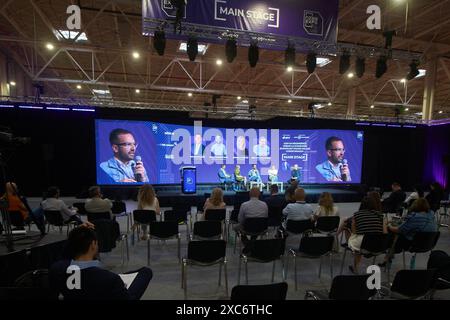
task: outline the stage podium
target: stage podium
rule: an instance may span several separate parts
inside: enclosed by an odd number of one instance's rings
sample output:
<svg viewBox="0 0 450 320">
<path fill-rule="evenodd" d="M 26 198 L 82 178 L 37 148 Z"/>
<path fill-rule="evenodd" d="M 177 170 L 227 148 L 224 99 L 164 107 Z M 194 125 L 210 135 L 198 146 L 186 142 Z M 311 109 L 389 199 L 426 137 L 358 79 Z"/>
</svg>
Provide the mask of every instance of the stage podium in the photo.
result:
<svg viewBox="0 0 450 320">
<path fill-rule="evenodd" d="M 182 193 L 185 194 L 195 194 L 196 192 L 196 167 L 192 166 L 189 166 L 180 168 L 181 184 Z"/>
</svg>

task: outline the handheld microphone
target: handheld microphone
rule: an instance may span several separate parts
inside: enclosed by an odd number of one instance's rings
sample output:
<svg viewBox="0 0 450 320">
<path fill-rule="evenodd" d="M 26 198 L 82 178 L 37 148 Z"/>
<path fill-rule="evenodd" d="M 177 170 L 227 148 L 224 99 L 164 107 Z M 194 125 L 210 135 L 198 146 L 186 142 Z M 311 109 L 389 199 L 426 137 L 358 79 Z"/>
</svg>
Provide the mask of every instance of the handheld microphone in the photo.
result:
<svg viewBox="0 0 450 320">
<path fill-rule="evenodd" d="M 143 178 L 144 178 L 142 174 L 138 173 L 135 173 L 135 180 L 138 182 L 143 182 Z M 138 164 L 142 164 L 142 160 L 141 156 L 137 156 L 135 157 L 136 165 Z M 134 170 L 134 167 L 133 168 Z"/>
<path fill-rule="evenodd" d="M 343 159 L 340 167 L 341 171 L 341 177 L 342 181 L 347 181 L 348 178 L 346 174 L 342 174 L 342 170 L 343 166 L 347 166 L 348 161 L 346 160 L 348 159 Z"/>
</svg>

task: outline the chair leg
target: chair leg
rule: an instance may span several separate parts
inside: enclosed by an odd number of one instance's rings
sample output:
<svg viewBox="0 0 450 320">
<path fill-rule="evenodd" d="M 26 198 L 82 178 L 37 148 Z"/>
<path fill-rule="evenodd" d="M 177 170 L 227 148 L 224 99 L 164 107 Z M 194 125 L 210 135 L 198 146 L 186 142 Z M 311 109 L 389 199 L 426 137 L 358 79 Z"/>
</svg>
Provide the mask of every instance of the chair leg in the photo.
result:
<svg viewBox="0 0 450 320">
<path fill-rule="evenodd" d="M 347 250 L 348 249 L 344 249 L 344 253 L 341 265 L 340 274 L 341 276 L 343 272 L 343 268 L 345 261 Z"/>
<path fill-rule="evenodd" d="M 333 269 L 332 258 L 332 254 L 330 254 L 329 256 L 330 270 L 330 274 L 332 280 L 333 278 Z"/>
<path fill-rule="evenodd" d="M 319 269 L 319 273 L 318 275 L 319 279 L 321 278 L 322 264 L 323 260 L 323 256 L 321 256 L 320 259 Z"/>
<path fill-rule="evenodd" d="M 184 267 L 185 271 L 184 269 L 184 299 L 187 300 L 187 266 L 185 263 Z"/>
<path fill-rule="evenodd" d="M 235 255 L 237 243 L 237 239 L 238 237 L 237 232 L 235 232 L 235 235 L 234 248 L 233 252 Z"/>
<path fill-rule="evenodd" d="M 240 285 L 241 271 L 242 259 L 241 255 L 239 258 L 238 271 L 238 285 Z"/>
<path fill-rule="evenodd" d="M 226 295 L 227 299 L 229 297 L 228 290 L 228 283 L 227 266 L 227 262 L 225 258 L 224 263 L 224 269 L 225 283 Z"/>
<path fill-rule="evenodd" d="M 245 270 L 246 284 L 247 286 L 248 284 L 248 263 L 247 259 L 244 259 Z"/>
<path fill-rule="evenodd" d="M 128 238 L 128 234 L 125 239 L 126 245 L 127 261 L 128 263 L 130 259 L 129 256 L 129 247 Z"/>
<path fill-rule="evenodd" d="M 220 288 L 221 284 L 221 279 L 222 267 L 222 263 L 220 263 L 219 266 L 219 278 L 218 285 Z"/>
<path fill-rule="evenodd" d="M 127 234 L 130 230 L 130 217 L 127 213 Z"/>
<path fill-rule="evenodd" d="M 273 284 L 274 280 L 275 270 L 276 260 L 273 261 L 272 274 L 271 281 Z"/>
<path fill-rule="evenodd" d="M 403 251 L 403 269 L 406 269 L 406 262 L 405 251 Z"/>
<path fill-rule="evenodd" d="M 282 272 L 282 278 L 285 282 L 286 280 L 286 276 L 285 263 L 285 259 L 284 255 L 282 256 L 281 256 Z"/>
<path fill-rule="evenodd" d="M 147 265 L 150 266 L 150 239 L 148 239 L 147 242 Z"/>
<path fill-rule="evenodd" d="M 295 255 L 293 256 L 294 262 L 294 272 L 295 284 L 295 288 L 296 292 L 298 290 L 297 277 L 297 268 L 296 257 Z"/>
<path fill-rule="evenodd" d="M 177 239 L 178 245 L 178 246 L 177 250 L 179 263 L 181 263 L 180 247 L 180 242 L 181 240 L 179 235 Z"/>
</svg>

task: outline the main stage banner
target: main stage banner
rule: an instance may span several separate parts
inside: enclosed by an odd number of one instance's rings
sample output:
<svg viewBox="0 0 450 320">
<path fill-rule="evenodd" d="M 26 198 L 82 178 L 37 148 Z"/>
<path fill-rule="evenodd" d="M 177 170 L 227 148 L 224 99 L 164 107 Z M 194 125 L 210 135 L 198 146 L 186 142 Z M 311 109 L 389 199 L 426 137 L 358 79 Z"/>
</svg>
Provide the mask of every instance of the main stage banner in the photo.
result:
<svg viewBox="0 0 450 320">
<path fill-rule="evenodd" d="M 289 37 L 304 38 L 319 41 L 336 42 L 339 0 L 188 0 L 183 16 L 183 23 L 195 24 L 240 31 L 253 32 Z M 142 6 L 143 24 L 144 33 L 149 19 L 174 20 L 176 16 L 176 9 L 169 0 L 143 0 Z"/>
</svg>

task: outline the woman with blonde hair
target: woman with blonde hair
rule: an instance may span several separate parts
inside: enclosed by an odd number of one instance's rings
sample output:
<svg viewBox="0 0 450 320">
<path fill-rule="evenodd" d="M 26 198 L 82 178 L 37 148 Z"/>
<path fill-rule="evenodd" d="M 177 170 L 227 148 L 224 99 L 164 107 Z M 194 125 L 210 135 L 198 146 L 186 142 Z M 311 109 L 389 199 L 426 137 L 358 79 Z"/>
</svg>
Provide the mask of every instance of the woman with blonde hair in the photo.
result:
<svg viewBox="0 0 450 320">
<path fill-rule="evenodd" d="M 338 216 L 339 212 L 338 208 L 334 203 L 331 193 L 327 192 L 323 192 L 320 197 L 319 200 L 319 205 L 315 211 L 314 214 L 314 218 L 317 219 L 318 217 L 325 216 Z"/>
<path fill-rule="evenodd" d="M 153 210 L 158 215 L 160 215 L 160 208 L 158 198 L 157 198 L 153 187 L 149 184 L 145 184 L 140 187 L 138 195 L 138 210 Z M 142 225 L 143 234 L 141 237 L 142 240 L 148 240 L 147 225 Z"/>
<path fill-rule="evenodd" d="M 206 217 L 206 211 L 210 209 L 225 209 L 226 205 L 223 199 L 223 193 L 222 189 L 218 188 L 214 188 L 211 195 L 206 201 L 204 205 L 203 211 L 204 213 L 204 220 Z"/>
</svg>

